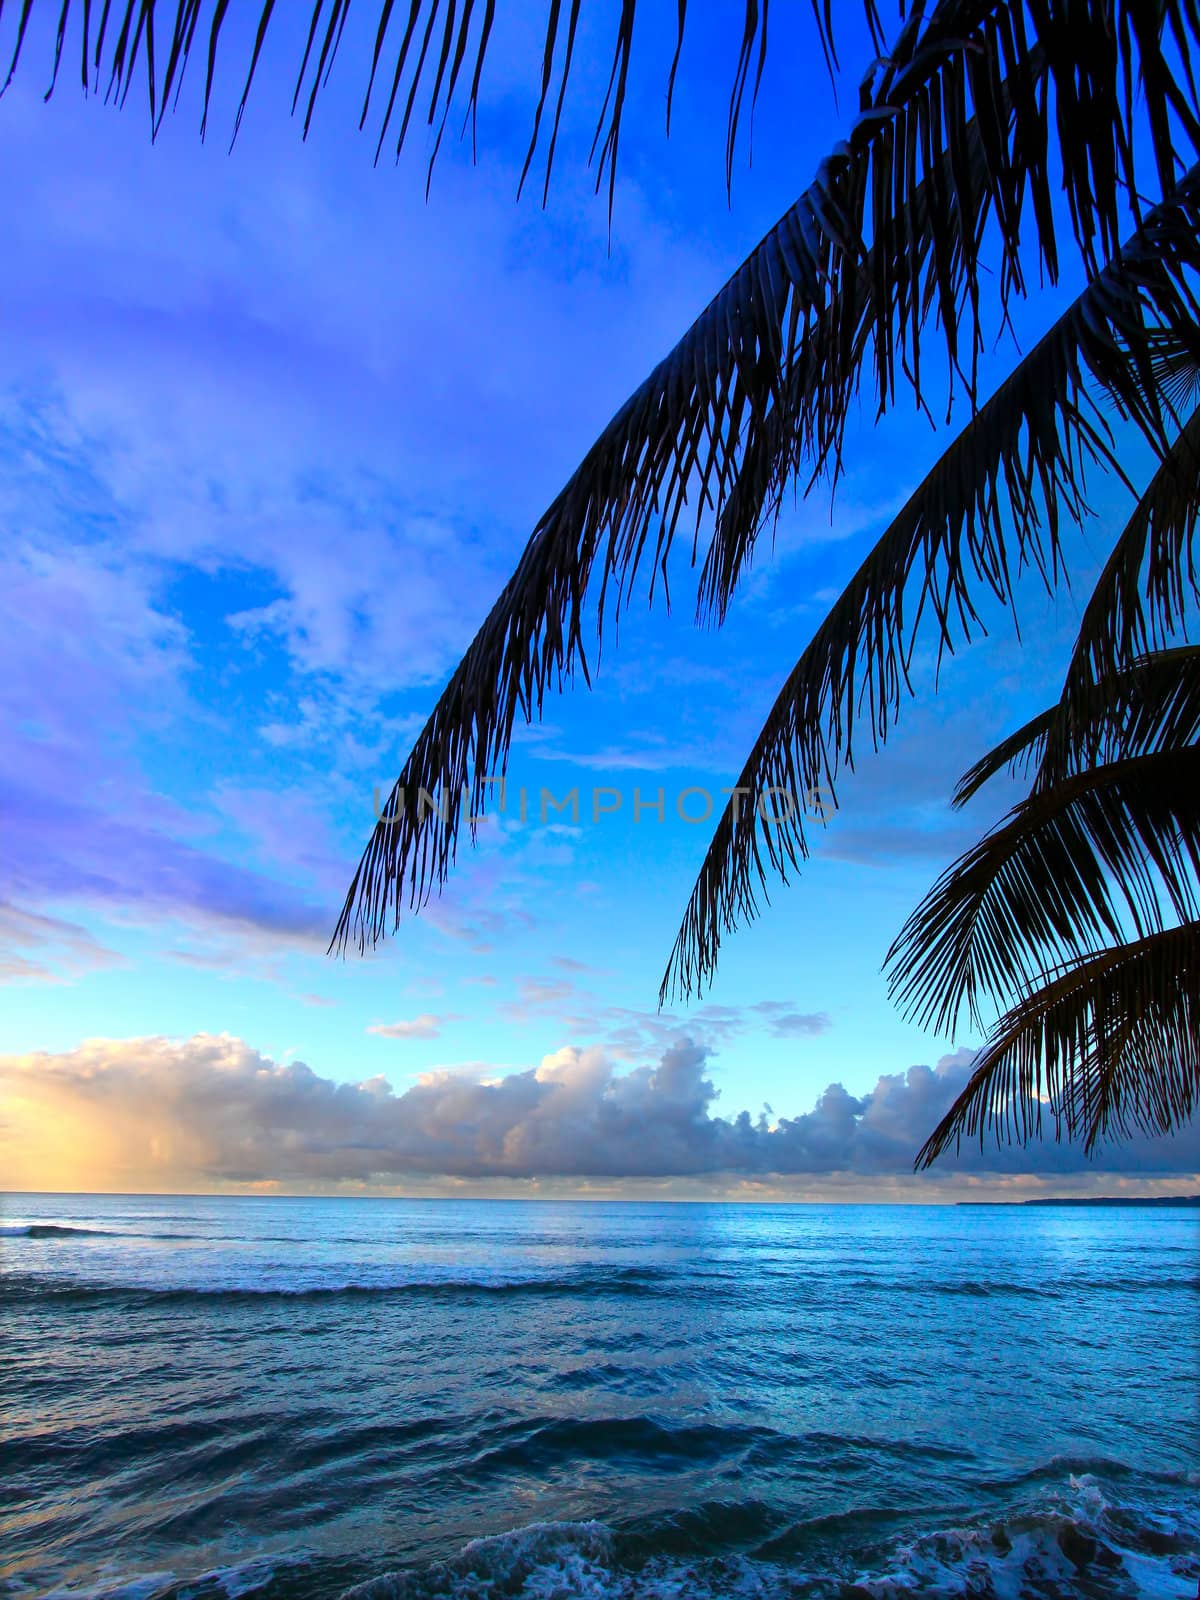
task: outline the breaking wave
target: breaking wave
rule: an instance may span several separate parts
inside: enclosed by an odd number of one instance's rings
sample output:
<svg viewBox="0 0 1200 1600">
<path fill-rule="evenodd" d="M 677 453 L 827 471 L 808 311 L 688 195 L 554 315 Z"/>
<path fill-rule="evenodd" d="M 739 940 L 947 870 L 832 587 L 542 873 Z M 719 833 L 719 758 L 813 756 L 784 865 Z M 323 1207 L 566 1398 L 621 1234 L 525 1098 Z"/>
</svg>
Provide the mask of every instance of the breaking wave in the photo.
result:
<svg viewBox="0 0 1200 1600">
<path fill-rule="evenodd" d="M 599 1521 L 534 1524 L 518 1531 L 474 1541 L 447 1561 L 381 1575 L 349 1589 L 343 1600 L 561 1600 L 566 1596 L 589 1600 L 792 1600 L 805 1596 L 863 1600 L 905 1595 L 1046 1600 L 1085 1594 L 1092 1600 L 1191 1600 L 1200 1571 L 1200 1519 L 1187 1510 L 1156 1511 L 1107 1499 L 1095 1478 L 1070 1477 L 1066 1493 L 1040 1506 L 1014 1510 L 1001 1518 L 969 1519 L 917 1531 L 899 1526 L 894 1512 L 852 1512 L 796 1525 L 755 1548 L 737 1549 L 737 1516 L 721 1518 L 721 1532 L 735 1548 L 663 1551 L 653 1529 L 627 1534 Z M 753 1540 L 761 1518 L 747 1507 L 745 1535 Z"/>
</svg>

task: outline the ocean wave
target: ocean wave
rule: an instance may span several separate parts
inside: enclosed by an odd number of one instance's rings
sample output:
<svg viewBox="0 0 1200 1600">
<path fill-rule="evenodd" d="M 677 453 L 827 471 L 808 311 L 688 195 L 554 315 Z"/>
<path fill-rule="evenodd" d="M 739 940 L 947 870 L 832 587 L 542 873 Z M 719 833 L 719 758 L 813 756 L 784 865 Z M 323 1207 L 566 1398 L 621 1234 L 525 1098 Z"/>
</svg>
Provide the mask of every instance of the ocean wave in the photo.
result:
<svg viewBox="0 0 1200 1600">
<path fill-rule="evenodd" d="M 560 1465 L 587 1462 L 637 1461 L 642 1467 L 681 1464 L 692 1467 L 708 1462 L 716 1464 L 736 1455 L 786 1453 L 796 1448 L 798 1440 L 762 1426 L 702 1422 L 669 1424 L 641 1415 L 629 1417 L 560 1417 L 534 1423 L 522 1418 L 495 1431 L 462 1469 L 465 1476 L 477 1481 L 497 1473 L 545 1473 Z"/>
<path fill-rule="evenodd" d="M 1085 1593 L 1092 1600 L 1191 1600 L 1200 1571 L 1200 1521 L 1183 1509 L 1165 1512 L 1109 1501 L 1094 1479 L 1071 1479 L 1062 1498 L 993 1518 L 979 1518 L 914 1532 L 887 1528 L 900 1519 L 896 1512 L 852 1512 L 797 1527 L 785 1547 L 778 1539 L 756 1548 L 679 1552 L 659 1549 L 645 1534 L 634 1541 L 614 1527 L 598 1521 L 540 1523 L 472 1542 L 448 1560 L 380 1575 L 348 1589 L 341 1600 L 561 1600 L 778 1600 L 882 1600 L 915 1594 L 946 1599 L 1020 1596 L 1024 1600 L 1056 1600 Z"/>
<path fill-rule="evenodd" d="M 321 1571 L 325 1564 L 310 1551 L 302 1550 L 253 1557 L 245 1561 L 212 1568 L 186 1580 L 173 1570 L 158 1570 L 123 1580 L 115 1575 L 97 1583 L 50 1590 L 41 1600 L 236 1600 L 265 1591 L 289 1591 L 294 1584 L 298 1596 L 309 1587 L 304 1579 Z M 325 1582 L 325 1591 L 335 1594 L 339 1591 Z"/>
<path fill-rule="evenodd" d="M 1071 1273 L 1043 1282 L 1021 1282 L 996 1279 L 982 1280 L 942 1281 L 934 1279 L 905 1280 L 875 1275 L 860 1275 L 842 1280 L 841 1293 L 849 1288 L 882 1290 L 889 1295 L 909 1295 L 925 1300 L 936 1300 L 941 1298 L 1000 1299 L 1012 1298 L 1039 1301 L 1077 1298 L 1080 1293 L 1120 1293 L 1143 1294 L 1148 1291 L 1181 1290 L 1200 1291 L 1200 1276 L 1162 1275 L 1085 1275 Z"/>
<path fill-rule="evenodd" d="M 896 1542 L 883 1571 L 861 1573 L 850 1593 L 865 1600 L 880 1600 L 916 1592 L 931 1596 L 1018 1594 L 1031 1600 L 1078 1594 L 1101 1600 L 1190 1600 L 1200 1571 L 1200 1519 L 1191 1508 L 1160 1511 L 1135 1503 L 1122 1504 L 1110 1498 L 1094 1476 L 1069 1477 L 1069 1492 L 1044 1505 L 1015 1511 L 1002 1518 L 953 1526 Z"/>
<path fill-rule="evenodd" d="M 93 1237 L 117 1237 L 121 1235 L 109 1230 L 45 1223 L 21 1224 L 23 1225 L 0 1226 L 0 1237 L 23 1237 L 33 1239 L 50 1239 L 82 1236 Z"/>
<path fill-rule="evenodd" d="M 107 1282 L 9 1272 L 0 1279 L 0 1297 L 50 1299 L 60 1302 L 101 1302 L 117 1300 L 159 1305 L 175 1302 L 316 1301 L 386 1297 L 451 1298 L 478 1296 L 558 1296 L 585 1297 L 615 1294 L 621 1297 L 660 1294 L 669 1275 L 642 1269 L 613 1269 L 589 1274 L 578 1273 L 546 1277 L 393 1278 L 379 1283 L 352 1279 L 322 1282 L 308 1278 L 290 1282 L 267 1278 L 191 1283 Z"/>
<path fill-rule="evenodd" d="M 996 1511 L 967 1510 L 919 1515 L 890 1508 L 854 1508 L 781 1527 L 780 1511 L 762 1502 L 710 1503 L 621 1525 L 599 1520 L 543 1521 L 472 1540 L 446 1558 L 386 1568 L 386 1558 L 322 1556 L 308 1547 L 273 1552 L 187 1576 L 160 1570 L 54 1592 L 57 1600 L 312 1600 L 903 1600 L 916 1594 L 934 1600 L 1193 1600 L 1200 1577 L 1200 1505 L 1175 1503 L 1155 1492 L 1153 1504 L 1086 1474 L 1069 1474 L 1033 1499 L 1017 1500 Z"/>
<path fill-rule="evenodd" d="M 203 1235 L 170 1231 L 141 1231 L 122 1229 L 109 1229 L 47 1223 L 30 1223 L 13 1225 L 0 1225 L 0 1237 L 33 1239 L 40 1240 L 83 1237 L 119 1240 L 128 1239 L 175 1241 L 202 1239 Z M 222 1243 L 227 1241 L 211 1241 Z"/>
<path fill-rule="evenodd" d="M 861 1274 L 853 1276 L 844 1275 L 840 1281 L 840 1292 L 855 1289 L 873 1289 L 882 1291 L 889 1295 L 909 1295 L 925 1300 L 956 1297 L 988 1299 L 997 1298 L 1024 1298 L 1036 1300 L 1059 1298 L 1062 1292 L 1058 1283 L 1013 1282 L 998 1279 L 950 1281 L 934 1278 L 906 1279 L 880 1275 Z"/>
</svg>

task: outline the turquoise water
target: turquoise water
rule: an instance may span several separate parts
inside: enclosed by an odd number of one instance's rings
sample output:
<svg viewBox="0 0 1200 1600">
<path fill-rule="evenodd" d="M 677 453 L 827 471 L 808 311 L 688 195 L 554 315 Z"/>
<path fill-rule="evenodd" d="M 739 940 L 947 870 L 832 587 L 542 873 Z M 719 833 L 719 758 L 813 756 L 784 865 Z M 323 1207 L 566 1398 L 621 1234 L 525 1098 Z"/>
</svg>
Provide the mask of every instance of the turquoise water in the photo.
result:
<svg viewBox="0 0 1200 1600">
<path fill-rule="evenodd" d="M 58 1590 L 150 1597 L 333 1596 L 367 1583 L 371 1600 L 438 1595 L 539 1600 L 811 1595 L 1196 1596 L 1200 1575 L 1200 1222 L 1194 1210 L 843 1207 L 8 1196 L 0 1225 L 5 1467 L 0 1476 L 0 1575 L 16 1597 Z"/>
</svg>

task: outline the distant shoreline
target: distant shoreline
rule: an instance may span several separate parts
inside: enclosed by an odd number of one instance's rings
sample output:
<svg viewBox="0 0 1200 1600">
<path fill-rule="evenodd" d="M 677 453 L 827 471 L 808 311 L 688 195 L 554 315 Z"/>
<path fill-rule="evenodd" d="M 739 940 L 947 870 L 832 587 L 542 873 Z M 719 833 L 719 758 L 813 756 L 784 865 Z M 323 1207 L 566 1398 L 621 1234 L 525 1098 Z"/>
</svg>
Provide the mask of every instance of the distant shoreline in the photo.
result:
<svg viewBox="0 0 1200 1600">
<path fill-rule="evenodd" d="M 1200 1207 L 1200 1195 L 1175 1195 L 1177 1196 L 1124 1197 L 1035 1198 L 1017 1201 L 957 1201 L 958 1206 L 978 1206 L 1090 1207 Z"/>
</svg>

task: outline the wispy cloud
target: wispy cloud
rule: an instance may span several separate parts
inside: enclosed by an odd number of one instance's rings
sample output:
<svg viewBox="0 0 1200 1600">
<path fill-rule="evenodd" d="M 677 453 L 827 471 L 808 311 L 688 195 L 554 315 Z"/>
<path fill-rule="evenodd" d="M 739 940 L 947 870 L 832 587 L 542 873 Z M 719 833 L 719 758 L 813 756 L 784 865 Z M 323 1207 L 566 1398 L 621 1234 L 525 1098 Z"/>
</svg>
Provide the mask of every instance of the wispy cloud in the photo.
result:
<svg viewBox="0 0 1200 1600">
<path fill-rule="evenodd" d="M 427 1040 L 439 1037 L 445 1026 L 459 1019 L 456 1013 L 441 1015 L 430 1013 L 422 1013 L 413 1018 L 399 1020 L 389 1023 L 375 1023 L 368 1026 L 366 1033 L 389 1039 L 414 1039 Z"/>
<path fill-rule="evenodd" d="M 0 982 L 62 983 L 82 974 L 120 964 L 122 959 L 117 953 L 106 948 L 79 924 L 22 910 L 16 906 L 0 902 Z"/>
</svg>

